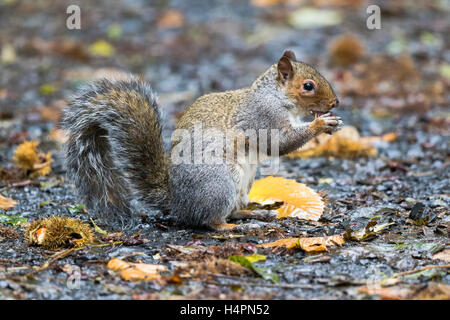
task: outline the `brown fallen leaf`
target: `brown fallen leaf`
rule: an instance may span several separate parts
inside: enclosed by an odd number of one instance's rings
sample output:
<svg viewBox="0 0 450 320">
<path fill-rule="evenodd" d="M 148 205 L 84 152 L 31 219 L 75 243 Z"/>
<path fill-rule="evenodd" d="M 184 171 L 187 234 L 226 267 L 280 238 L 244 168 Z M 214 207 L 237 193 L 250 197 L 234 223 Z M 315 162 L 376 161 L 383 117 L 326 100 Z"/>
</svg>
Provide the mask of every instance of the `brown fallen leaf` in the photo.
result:
<svg viewBox="0 0 450 320">
<path fill-rule="evenodd" d="M 286 247 L 287 249 L 300 248 L 307 252 L 314 252 L 327 251 L 327 246 L 341 245 L 345 242 L 343 238 L 340 234 L 335 235 L 323 237 L 312 237 L 292 238 L 280 239 L 276 241 L 262 244 L 258 245 L 258 247 L 266 248 L 279 247 Z"/>
<path fill-rule="evenodd" d="M 61 129 L 57 128 L 52 128 L 49 133 L 49 137 L 53 140 L 61 144 L 62 144 L 66 143 L 68 138 L 65 131 Z"/>
<path fill-rule="evenodd" d="M 333 40 L 330 46 L 329 51 L 329 55 L 332 62 L 334 64 L 342 66 L 345 66 L 353 64 L 359 60 L 364 54 L 365 49 L 360 40 L 356 36 L 349 34 L 345 34 L 337 37 Z"/>
<path fill-rule="evenodd" d="M 14 207 L 16 205 L 17 201 L 11 198 L 3 197 L 0 193 L 0 208 L 4 210 L 7 210 Z"/>
<path fill-rule="evenodd" d="M 18 146 L 14 153 L 13 160 L 17 168 L 21 169 L 24 173 L 29 175 L 32 178 L 48 175 L 51 170 L 50 163 L 53 161 L 50 153 L 45 154 L 38 151 L 37 147 L 40 143 L 36 141 L 26 141 Z"/>
<path fill-rule="evenodd" d="M 218 274 L 229 275 L 248 275 L 252 273 L 252 271 L 236 262 L 231 261 L 227 259 L 222 258 L 218 258 L 214 256 L 208 256 L 201 260 L 194 261 L 190 261 L 186 263 L 181 263 L 176 266 L 175 273 L 182 278 L 200 279 L 203 280 L 213 277 Z"/>
<path fill-rule="evenodd" d="M 448 263 L 450 263 L 450 249 L 444 249 L 444 250 L 437 253 L 432 256 L 432 259 L 435 260 L 439 260 L 444 261 Z"/>
<path fill-rule="evenodd" d="M 160 271 L 166 271 L 167 267 L 163 265 L 148 264 L 142 263 L 132 263 L 121 260 L 122 259 L 113 258 L 108 262 L 107 267 L 114 271 L 120 271 L 121 276 L 124 280 L 129 281 L 138 281 L 143 280 L 148 281 L 157 280 L 161 279 Z"/>
<path fill-rule="evenodd" d="M 442 283 L 435 283 L 433 282 L 428 284 L 426 288 L 418 292 L 413 298 L 415 300 L 450 300 L 450 285 Z"/>
<path fill-rule="evenodd" d="M 374 285 L 372 286 L 368 286 L 357 288 L 360 293 L 371 295 L 376 295 L 380 297 L 380 299 L 387 300 L 400 300 L 407 299 L 412 293 L 410 289 L 397 287 L 382 287 L 378 285 Z"/>
<path fill-rule="evenodd" d="M 59 123 L 61 118 L 61 110 L 60 106 L 42 106 L 38 108 L 41 120 L 55 123 Z"/>
<path fill-rule="evenodd" d="M 318 221 L 324 210 L 324 203 L 320 195 L 305 185 L 297 182 L 294 180 L 271 176 L 255 181 L 249 193 L 249 200 L 263 205 L 276 202 L 285 202 L 278 210 L 277 218 L 294 217 L 307 220 Z"/>
<path fill-rule="evenodd" d="M 15 228 L 11 227 L 0 227 L 0 239 L 4 238 L 11 239 L 18 239 L 22 236 L 20 234 Z"/>
</svg>

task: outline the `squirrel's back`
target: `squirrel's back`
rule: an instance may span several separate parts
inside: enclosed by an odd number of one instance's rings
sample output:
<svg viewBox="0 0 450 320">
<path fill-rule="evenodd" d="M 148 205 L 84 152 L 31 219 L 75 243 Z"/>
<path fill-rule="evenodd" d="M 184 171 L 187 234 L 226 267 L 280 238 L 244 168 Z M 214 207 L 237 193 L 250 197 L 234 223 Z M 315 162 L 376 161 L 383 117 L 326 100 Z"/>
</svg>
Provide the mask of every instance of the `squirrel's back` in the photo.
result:
<svg viewBox="0 0 450 320">
<path fill-rule="evenodd" d="M 98 80 L 82 87 L 64 110 L 62 128 L 67 130 L 69 138 L 66 147 L 66 158 L 68 175 L 75 184 L 82 201 L 106 222 L 116 221 L 125 224 L 131 221 L 131 200 L 135 199 L 145 203 L 145 207 L 166 208 L 168 199 L 168 170 L 167 159 L 163 145 L 160 113 L 155 96 L 148 83 L 132 77 L 127 81 Z"/>
</svg>

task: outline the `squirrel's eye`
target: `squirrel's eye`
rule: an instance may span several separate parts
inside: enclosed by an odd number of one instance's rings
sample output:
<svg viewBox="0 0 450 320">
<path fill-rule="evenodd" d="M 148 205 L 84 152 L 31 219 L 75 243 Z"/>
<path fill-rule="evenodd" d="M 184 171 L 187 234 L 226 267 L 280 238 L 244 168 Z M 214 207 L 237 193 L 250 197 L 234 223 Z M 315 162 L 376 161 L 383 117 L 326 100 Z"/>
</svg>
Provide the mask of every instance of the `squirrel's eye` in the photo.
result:
<svg viewBox="0 0 450 320">
<path fill-rule="evenodd" d="M 309 92 L 314 90 L 314 84 L 311 82 L 306 82 L 303 84 L 303 88 L 304 90 Z"/>
</svg>

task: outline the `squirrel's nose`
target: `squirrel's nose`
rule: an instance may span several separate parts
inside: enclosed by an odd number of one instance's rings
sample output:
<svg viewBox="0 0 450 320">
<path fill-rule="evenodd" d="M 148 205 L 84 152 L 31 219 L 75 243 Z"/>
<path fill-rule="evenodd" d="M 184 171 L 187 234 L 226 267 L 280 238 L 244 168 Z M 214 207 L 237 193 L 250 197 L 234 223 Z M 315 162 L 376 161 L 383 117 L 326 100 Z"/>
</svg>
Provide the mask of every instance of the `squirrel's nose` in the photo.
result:
<svg viewBox="0 0 450 320">
<path fill-rule="evenodd" d="M 331 109 L 336 108 L 334 107 L 338 107 L 339 103 L 339 99 L 337 98 L 336 98 L 334 103 L 331 104 Z"/>
</svg>

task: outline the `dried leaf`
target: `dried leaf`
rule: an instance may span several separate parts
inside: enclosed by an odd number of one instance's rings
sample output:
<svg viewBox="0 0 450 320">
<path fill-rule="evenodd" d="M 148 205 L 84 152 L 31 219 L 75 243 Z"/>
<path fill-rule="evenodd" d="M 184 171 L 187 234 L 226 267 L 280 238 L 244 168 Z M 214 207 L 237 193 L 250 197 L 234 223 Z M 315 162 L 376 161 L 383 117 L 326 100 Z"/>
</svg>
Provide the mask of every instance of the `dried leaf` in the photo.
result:
<svg viewBox="0 0 450 320">
<path fill-rule="evenodd" d="M 444 249 L 444 250 L 437 253 L 432 256 L 432 259 L 435 260 L 439 260 L 444 261 L 448 263 L 450 263 L 450 249 Z"/>
<path fill-rule="evenodd" d="M 178 11 L 174 10 L 167 10 L 158 21 L 157 24 L 158 27 L 163 29 L 172 28 L 177 28 L 181 27 L 184 23 L 184 18 L 183 14 Z"/>
<path fill-rule="evenodd" d="M 132 263 L 126 262 L 120 259 L 114 258 L 108 262 L 107 267 L 114 271 L 120 271 L 122 278 L 127 281 L 138 281 L 142 280 L 149 281 L 161 279 L 160 271 L 166 271 L 167 267 L 163 265 L 148 264 L 142 263 Z"/>
<path fill-rule="evenodd" d="M 268 279 L 275 283 L 279 283 L 279 280 L 278 275 L 265 268 L 258 267 L 253 264 L 254 260 L 255 262 L 254 255 L 250 256 L 232 256 L 227 259 L 234 262 L 235 262 L 250 269 L 260 276 L 265 279 Z M 265 256 L 257 255 L 255 256 L 259 256 L 257 261 L 261 260 L 265 260 Z M 264 259 L 260 258 L 264 256 Z"/>
<path fill-rule="evenodd" d="M 326 237 L 315 237 L 299 238 L 298 242 L 300 246 L 304 251 L 309 252 L 314 252 L 327 251 L 327 246 L 340 245 L 344 244 L 344 238 L 340 235 L 339 234 L 335 235 Z"/>
<path fill-rule="evenodd" d="M 450 300 L 450 285 L 443 283 L 429 283 L 428 286 L 413 297 L 414 300 Z"/>
<path fill-rule="evenodd" d="M 346 34 L 337 37 L 333 41 L 330 46 L 329 50 L 329 54 L 332 62 L 337 65 L 344 66 L 353 64 L 359 60 L 364 54 L 364 47 L 361 42 L 356 36 L 350 34 Z"/>
<path fill-rule="evenodd" d="M 274 242 L 266 243 L 258 245 L 258 247 L 268 248 L 277 247 L 286 247 L 287 249 L 300 248 L 307 252 L 314 252 L 327 251 L 327 246 L 340 245 L 344 243 L 343 237 L 339 234 L 336 235 L 323 237 L 312 237 L 292 238 L 280 239 Z"/>
<path fill-rule="evenodd" d="M 407 299 L 412 292 L 409 289 L 397 287 L 387 287 L 387 288 L 376 285 L 377 286 L 368 286 L 357 288 L 360 293 L 371 295 L 375 295 L 380 296 L 381 299 L 386 300 L 400 300 Z"/>
<path fill-rule="evenodd" d="M 365 227 L 364 229 L 356 230 L 352 230 L 348 229 L 344 235 L 344 238 L 348 240 L 362 241 L 367 239 L 372 238 L 378 235 L 385 229 L 391 225 L 395 224 L 395 222 L 386 223 L 380 224 L 376 224 L 378 223 L 377 218 L 379 217 L 373 217 L 368 223 Z"/>
<path fill-rule="evenodd" d="M 7 210 L 14 207 L 16 205 L 17 201 L 11 198 L 3 197 L 0 193 L 0 208 L 4 210 Z"/>
<path fill-rule="evenodd" d="M 356 128 L 350 126 L 346 126 L 332 135 L 322 134 L 307 143 L 301 148 L 289 154 L 287 157 L 292 158 L 304 158 L 330 156 L 333 156 L 341 158 L 352 158 L 372 156 L 377 155 L 377 149 L 370 143 L 376 140 L 381 140 L 377 137 L 361 138 Z M 386 136 L 387 139 L 392 138 L 392 136 Z"/>
<path fill-rule="evenodd" d="M 44 154 L 38 151 L 37 147 L 40 143 L 36 141 L 26 141 L 17 147 L 14 153 L 13 160 L 17 168 L 21 169 L 24 173 L 29 175 L 32 178 L 48 175 L 51 170 L 50 163 L 53 161 L 50 153 Z"/>
<path fill-rule="evenodd" d="M 288 249 L 292 249 L 297 247 L 299 238 L 283 238 L 285 239 L 280 239 L 273 242 L 259 244 L 258 247 L 266 248 L 281 247 L 285 247 Z"/>
<path fill-rule="evenodd" d="M 61 144 L 65 144 L 67 142 L 68 138 L 65 131 L 58 128 L 52 128 L 49 133 L 49 137 L 53 140 Z"/>
<path fill-rule="evenodd" d="M 17 58 L 16 52 L 14 46 L 8 43 L 4 45 L 3 44 L 1 51 L 0 57 L 0 61 L 5 65 L 10 64 L 15 62 Z"/>
<path fill-rule="evenodd" d="M 249 196 L 250 201 L 262 204 L 277 202 L 285 202 L 281 207 L 277 209 L 278 213 L 277 218 L 294 217 L 307 220 L 318 221 L 324 210 L 324 204 L 320 195 L 305 185 L 292 180 L 279 177 L 274 177 L 271 176 L 255 181 L 250 191 Z"/>
</svg>

